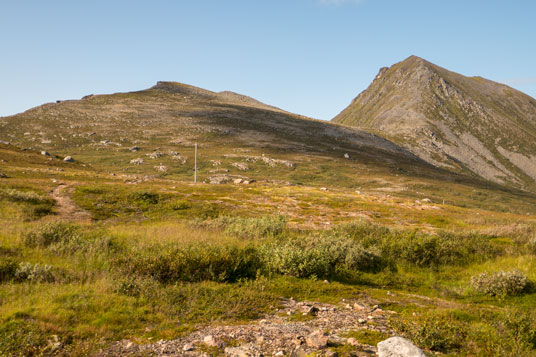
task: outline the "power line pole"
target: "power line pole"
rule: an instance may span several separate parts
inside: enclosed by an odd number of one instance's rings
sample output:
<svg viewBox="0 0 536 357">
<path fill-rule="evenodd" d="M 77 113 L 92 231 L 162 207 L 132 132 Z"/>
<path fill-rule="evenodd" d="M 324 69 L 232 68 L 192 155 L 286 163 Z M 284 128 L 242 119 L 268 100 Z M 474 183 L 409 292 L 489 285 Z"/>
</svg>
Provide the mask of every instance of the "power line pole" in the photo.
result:
<svg viewBox="0 0 536 357">
<path fill-rule="evenodd" d="M 197 183 L 197 143 L 195 143 L 195 155 L 194 164 L 195 162 L 194 167 L 194 183 Z"/>
</svg>

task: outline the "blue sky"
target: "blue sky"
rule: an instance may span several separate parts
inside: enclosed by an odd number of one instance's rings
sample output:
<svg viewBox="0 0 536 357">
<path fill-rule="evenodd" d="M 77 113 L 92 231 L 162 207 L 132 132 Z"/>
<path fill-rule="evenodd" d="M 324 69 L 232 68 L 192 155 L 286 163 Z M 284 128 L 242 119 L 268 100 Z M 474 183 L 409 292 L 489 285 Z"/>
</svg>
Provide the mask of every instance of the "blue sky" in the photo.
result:
<svg viewBox="0 0 536 357">
<path fill-rule="evenodd" d="M 215 91 L 232 90 L 293 112 L 321 119 L 331 119 L 370 83 L 380 67 L 388 66 L 414 54 L 446 68 L 467 75 L 477 75 L 508 84 L 536 98 L 536 1 L 472 0 L 233 0 L 163 0 L 141 1 L 7 0 L 0 3 L 0 116 L 13 114 L 56 99 L 76 99 L 86 95 L 140 90 L 152 86 L 159 80 L 179 81 Z"/>
</svg>

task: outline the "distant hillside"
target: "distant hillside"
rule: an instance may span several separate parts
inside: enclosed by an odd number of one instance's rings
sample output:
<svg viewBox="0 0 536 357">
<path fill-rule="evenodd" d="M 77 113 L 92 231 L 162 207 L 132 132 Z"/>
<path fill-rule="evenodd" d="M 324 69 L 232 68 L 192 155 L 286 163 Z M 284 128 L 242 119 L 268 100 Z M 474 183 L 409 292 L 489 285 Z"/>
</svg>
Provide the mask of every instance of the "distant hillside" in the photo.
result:
<svg viewBox="0 0 536 357">
<path fill-rule="evenodd" d="M 352 185 L 355 174 L 363 175 L 366 170 L 378 170 L 394 176 L 402 173 L 420 175 L 445 175 L 406 150 L 385 139 L 360 130 L 299 116 L 262 103 L 252 98 L 230 92 L 218 93 L 175 82 L 158 82 L 155 86 L 143 91 L 105 95 L 90 95 L 81 99 L 45 104 L 14 116 L 0 118 L 0 140 L 12 142 L 22 147 L 49 151 L 53 154 L 72 156 L 99 169 L 121 173 L 165 176 L 176 179 L 191 178 L 193 171 L 193 144 L 199 143 L 199 172 L 201 180 L 210 180 L 215 176 L 224 176 L 224 180 L 243 177 L 259 180 L 277 180 L 306 183 Z"/>
<path fill-rule="evenodd" d="M 469 172 L 491 181 L 536 190 L 536 100 L 508 86 L 478 77 L 467 77 L 447 70 L 415 56 L 411 57 L 388 68 L 382 68 L 370 86 L 356 97 L 349 106 L 334 118 L 333 122 L 361 128 L 385 137 L 409 150 L 424 160 L 434 165 L 461 172 Z"/>
</svg>

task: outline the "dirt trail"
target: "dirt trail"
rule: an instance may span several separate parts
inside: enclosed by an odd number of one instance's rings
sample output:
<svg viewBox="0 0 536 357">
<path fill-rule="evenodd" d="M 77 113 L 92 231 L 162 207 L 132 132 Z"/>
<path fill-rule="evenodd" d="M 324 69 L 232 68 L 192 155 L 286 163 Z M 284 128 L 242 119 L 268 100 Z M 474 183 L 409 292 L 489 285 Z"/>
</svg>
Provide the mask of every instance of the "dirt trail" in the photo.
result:
<svg viewBox="0 0 536 357">
<path fill-rule="evenodd" d="M 51 197 L 55 200 L 57 205 L 58 215 L 62 218 L 67 220 L 80 221 L 88 221 L 92 219 L 89 213 L 79 208 L 69 196 L 66 191 L 72 192 L 73 188 L 71 185 L 65 184 L 59 184 L 51 193 Z"/>
<path fill-rule="evenodd" d="M 245 325 L 209 326 L 199 326 L 199 330 L 176 340 L 162 341 L 145 345 L 138 345 L 129 340 L 119 341 L 110 348 L 97 354 L 98 357 L 143 355 L 156 356 L 208 356 L 212 355 L 241 356 L 307 356 L 313 354 L 319 356 L 334 356 L 335 349 L 343 347 L 351 356 L 375 356 L 377 351 L 375 346 L 359 343 L 356 339 L 347 337 L 350 331 L 367 330 L 383 334 L 387 338 L 395 333 L 388 327 L 387 318 L 394 312 L 383 310 L 376 305 L 365 304 L 361 301 L 353 300 L 336 305 L 305 301 L 301 303 L 292 299 L 283 301 L 283 306 L 274 313 Z"/>
</svg>

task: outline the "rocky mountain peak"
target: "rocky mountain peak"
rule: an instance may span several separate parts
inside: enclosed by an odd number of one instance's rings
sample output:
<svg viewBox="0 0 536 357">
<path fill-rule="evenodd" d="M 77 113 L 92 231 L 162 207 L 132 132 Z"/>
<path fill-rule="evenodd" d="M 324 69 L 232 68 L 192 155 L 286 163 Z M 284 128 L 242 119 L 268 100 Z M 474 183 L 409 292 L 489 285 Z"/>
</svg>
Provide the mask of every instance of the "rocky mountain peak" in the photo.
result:
<svg viewBox="0 0 536 357">
<path fill-rule="evenodd" d="M 406 59 L 387 68 L 382 68 L 369 87 L 358 95 L 333 121 L 371 131 L 399 144 L 433 165 L 453 170 L 474 174 L 497 183 L 509 183 L 526 188 L 531 187 L 536 189 L 536 108 L 534 99 L 505 85 L 479 77 L 468 77 L 445 69 L 416 56 L 411 56 Z"/>
</svg>

